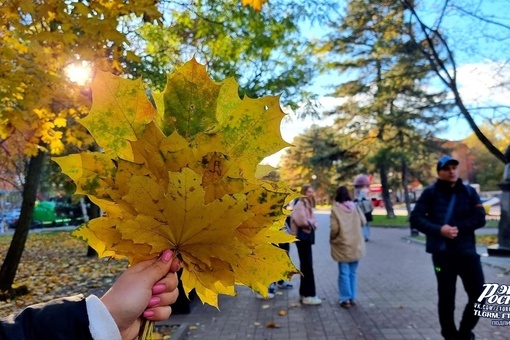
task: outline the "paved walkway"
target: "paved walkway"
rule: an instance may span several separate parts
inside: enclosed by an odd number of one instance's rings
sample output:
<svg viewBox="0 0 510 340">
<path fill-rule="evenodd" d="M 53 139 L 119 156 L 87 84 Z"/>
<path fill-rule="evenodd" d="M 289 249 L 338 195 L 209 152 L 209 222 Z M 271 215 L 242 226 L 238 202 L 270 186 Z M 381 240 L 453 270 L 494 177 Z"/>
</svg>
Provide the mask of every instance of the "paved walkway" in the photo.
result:
<svg viewBox="0 0 510 340">
<path fill-rule="evenodd" d="M 297 275 L 292 278 L 293 289 L 278 292 L 275 298 L 270 300 L 257 300 L 255 294 L 245 287 L 238 287 L 238 297 L 220 297 L 220 311 L 196 301 L 192 303 L 191 313 L 187 315 L 173 315 L 167 323 L 186 326 L 179 338 L 220 340 L 249 339 L 335 340 L 348 339 L 441 339 L 436 310 L 436 284 L 430 258 L 425 252 L 423 245 L 405 239 L 409 234 L 409 230 L 373 228 L 371 240 L 367 244 L 367 254 L 359 264 L 359 305 L 348 310 L 340 308 L 338 304 L 337 275 L 337 264 L 330 258 L 328 238 L 329 214 L 319 214 L 319 220 L 321 227 L 318 231 L 316 244 L 313 248 L 315 276 L 318 295 L 325 300 L 321 306 L 302 306 L 299 302 L 299 279 Z M 510 258 L 501 259 L 484 267 L 485 281 L 491 283 L 510 284 Z M 475 332 L 478 339 L 510 339 L 510 326 L 491 326 L 490 320 L 481 318 Z M 456 318 L 460 318 L 466 299 L 462 284 L 458 283 Z M 298 265 L 296 247 L 291 245 L 291 256 Z"/>
</svg>

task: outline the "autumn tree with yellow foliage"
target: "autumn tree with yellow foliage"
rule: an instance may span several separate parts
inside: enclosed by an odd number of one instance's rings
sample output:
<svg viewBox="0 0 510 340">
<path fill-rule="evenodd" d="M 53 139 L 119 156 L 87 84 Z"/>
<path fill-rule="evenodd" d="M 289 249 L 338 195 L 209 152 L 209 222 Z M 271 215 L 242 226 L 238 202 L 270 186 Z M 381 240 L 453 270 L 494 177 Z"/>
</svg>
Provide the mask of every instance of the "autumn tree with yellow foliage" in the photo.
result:
<svg viewBox="0 0 510 340">
<path fill-rule="evenodd" d="M 1 58 L 0 71 L 3 81 L 0 87 L 0 137 L 2 164 L 7 164 L 21 150 L 29 160 L 24 177 L 22 210 L 18 226 L 0 271 L 0 291 L 10 290 L 20 261 L 32 216 L 42 164 L 47 153 L 60 154 L 67 146 L 73 146 L 77 149 L 84 149 L 95 140 L 76 121 L 87 115 L 90 104 L 90 94 L 66 79 L 64 69 L 74 62 L 93 61 L 96 68 L 119 74 L 124 72 L 123 67 L 141 61 L 128 47 L 127 34 L 130 22 L 158 22 L 161 18 L 159 3 L 152 1 L 93 1 L 89 3 L 47 0 L 40 2 L 10 1 L 3 2 L 0 11 Z M 242 1 L 243 5 L 259 10 L 265 1 Z M 229 184 L 238 189 L 239 179 L 233 179 Z M 213 195 L 223 191 L 214 186 Z M 214 156 L 210 164 L 217 164 L 218 160 Z M 273 211 L 278 205 L 270 200 Z M 265 281 L 255 288 L 260 291 Z M 209 188 L 204 195 L 212 195 Z M 214 180 L 206 176 L 205 182 Z M 281 192 L 278 197 L 279 205 L 282 197 Z M 257 158 L 246 157 L 252 162 Z M 255 200 L 256 195 L 246 200 Z M 105 142 L 97 140 L 101 146 Z"/>
<path fill-rule="evenodd" d="M 14 152 L 21 142 L 23 151 L 30 160 L 25 176 L 22 208 L 18 227 L 0 272 L 0 291 L 10 290 L 26 239 L 34 205 L 41 166 L 47 152 L 58 154 L 64 150 L 64 143 L 83 147 L 83 142 L 68 124 L 83 115 L 89 105 L 87 96 L 65 79 L 64 68 L 77 60 L 95 60 L 98 67 L 115 72 L 122 70 L 118 59 L 134 57 L 125 51 L 126 38 L 117 28 L 128 17 L 137 16 L 147 20 L 156 20 L 161 16 L 152 0 L 122 1 L 93 1 L 87 5 L 81 2 L 66 2 L 54 0 L 40 2 L 24 1 L 2 1 L 0 8 L 0 51 L 2 55 L 0 66 L 0 75 L 2 82 L 0 89 L 0 142 L 2 146 L 2 163 L 7 164 L 14 157 L 20 157 Z"/>
</svg>

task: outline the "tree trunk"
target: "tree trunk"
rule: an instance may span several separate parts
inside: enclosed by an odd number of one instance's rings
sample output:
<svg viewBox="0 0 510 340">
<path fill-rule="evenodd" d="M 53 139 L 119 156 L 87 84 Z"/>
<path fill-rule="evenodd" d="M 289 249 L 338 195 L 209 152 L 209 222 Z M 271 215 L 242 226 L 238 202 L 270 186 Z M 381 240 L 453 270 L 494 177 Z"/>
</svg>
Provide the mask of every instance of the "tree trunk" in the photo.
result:
<svg viewBox="0 0 510 340">
<path fill-rule="evenodd" d="M 409 217 L 411 211 L 410 206 L 409 192 L 408 183 L 408 169 L 407 164 L 405 160 L 402 160 L 401 168 L 402 182 L 404 193 L 404 200 L 406 208 Z"/>
<path fill-rule="evenodd" d="M 100 217 L 101 213 L 99 206 L 91 202 L 91 205 L 88 216 L 91 219 L 95 218 Z M 89 257 L 97 257 L 98 255 L 96 251 L 91 247 L 89 246 L 87 250 L 87 252 L 86 256 Z"/>
<path fill-rule="evenodd" d="M 45 156 L 45 152 L 39 151 L 38 156 L 30 158 L 25 183 L 23 190 L 23 198 L 19 221 L 14 234 L 6 256 L 0 270 L 0 291 L 6 291 L 10 290 L 15 278 L 16 274 L 24 249 L 29 232 L 40 178 L 41 170 Z"/>
<path fill-rule="evenodd" d="M 388 188 L 388 182 L 387 169 L 385 164 L 381 163 L 379 168 L 380 170 L 380 174 L 382 189 L 382 195 L 386 211 L 387 211 L 387 218 L 391 219 L 395 218 L 395 214 L 393 208 L 390 197 L 390 194 Z"/>
</svg>

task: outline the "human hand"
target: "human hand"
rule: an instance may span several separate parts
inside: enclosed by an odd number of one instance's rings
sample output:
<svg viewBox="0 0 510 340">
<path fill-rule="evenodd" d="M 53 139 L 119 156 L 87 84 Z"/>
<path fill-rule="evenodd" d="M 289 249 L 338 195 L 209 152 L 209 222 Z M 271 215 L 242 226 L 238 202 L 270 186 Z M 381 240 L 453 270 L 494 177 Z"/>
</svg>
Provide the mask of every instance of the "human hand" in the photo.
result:
<svg viewBox="0 0 510 340">
<path fill-rule="evenodd" d="M 172 251 L 166 249 L 159 258 L 140 262 L 130 267 L 122 274 L 108 291 L 100 299 L 109 311 L 117 325 L 123 339 L 134 339 L 139 333 L 142 315 L 148 320 L 159 321 L 168 319 L 171 313 L 171 309 L 169 305 L 174 303 L 178 296 L 177 284 L 178 280 L 176 272 L 180 269 L 180 263 L 178 259 L 173 257 Z"/>
<path fill-rule="evenodd" d="M 446 224 L 442 226 L 440 230 L 441 235 L 445 237 L 450 239 L 454 239 L 458 234 L 458 228 L 455 226 L 451 226 L 447 224 Z"/>
</svg>

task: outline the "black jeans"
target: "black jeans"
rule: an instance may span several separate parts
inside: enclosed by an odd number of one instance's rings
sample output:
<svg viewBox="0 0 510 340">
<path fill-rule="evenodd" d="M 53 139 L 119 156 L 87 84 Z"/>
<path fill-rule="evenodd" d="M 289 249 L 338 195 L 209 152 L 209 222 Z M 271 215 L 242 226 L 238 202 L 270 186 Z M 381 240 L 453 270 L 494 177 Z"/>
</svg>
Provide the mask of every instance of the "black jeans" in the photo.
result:
<svg viewBox="0 0 510 340">
<path fill-rule="evenodd" d="M 311 297 L 316 296 L 316 289 L 315 284 L 313 267 L 312 250 L 312 244 L 307 241 L 297 241 L 296 244 L 298 252 L 300 263 L 301 278 L 299 292 L 302 297 Z"/>
<path fill-rule="evenodd" d="M 479 254 L 466 254 L 462 255 L 442 253 L 436 253 L 432 255 L 432 259 L 436 275 L 438 287 L 438 307 L 439 319 L 441 327 L 441 333 L 445 339 L 470 339 L 470 335 L 472 330 L 477 324 L 479 317 L 474 315 L 474 304 L 483 291 L 484 277 Z M 458 332 L 454 320 L 455 301 L 456 285 L 457 275 L 461 278 L 465 290 L 468 296 L 468 302 L 464 310 Z"/>
</svg>

